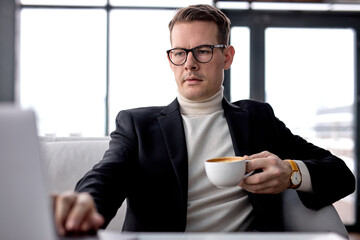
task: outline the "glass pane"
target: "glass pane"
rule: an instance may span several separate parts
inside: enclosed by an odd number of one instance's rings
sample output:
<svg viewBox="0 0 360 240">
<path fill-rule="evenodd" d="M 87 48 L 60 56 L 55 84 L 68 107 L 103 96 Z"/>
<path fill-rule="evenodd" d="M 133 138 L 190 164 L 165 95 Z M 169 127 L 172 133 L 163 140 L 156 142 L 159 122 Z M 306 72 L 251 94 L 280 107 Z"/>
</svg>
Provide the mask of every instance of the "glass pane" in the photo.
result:
<svg viewBox="0 0 360 240">
<path fill-rule="evenodd" d="M 25 107 L 32 107 L 37 111 L 39 123 L 39 131 L 41 135 L 52 134 L 59 136 L 66 136 L 70 134 L 76 134 L 86 136 L 97 136 L 104 135 L 105 127 L 106 63 L 106 12 L 102 10 L 44 9 L 25 9 L 21 11 L 20 51 L 20 97 L 21 105 Z"/>
<path fill-rule="evenodd" d="M 177 95 L 177 89 L 173 74 L 171 70 L 167 59 L 166 50 L 171 48 L 169 35 L 169 31 L 167 26 L 172 17 L 175 12 L 168 10 L 113 10 L 110 16 L 110 73 L 109 96 L 110 107 L 109 128 L 111 132 L 114 128 L 115 118 L 118 112 L 123 109 L 154 105 L 168 105 Z"/>
<path fill-rule="evenodd" d="M 277 116 L 295 133 L 300 135 L 311 142 L 327 149 L 344 160 L 351 169 L 355 172 L 354 161 L 354 135 L 353 131 L 354 125 L 353 119 L 354 113 L 354 100 L 355 32 L 350 29 L 300 29 L 268 28 L 266 32 L 266 100 L 272 105 Z M 354 223 L 354 194 L 342 200 L 335 204 L 344 223 L 349 224 Z"/>
<path fill-rule="evenodd" d="M 106 0 L 20 0 L 21 4 L 38 5 L 50 5 L 77 6 L 103 6 L 106 4 Z"/>
<path fill-rule="evenodd" d="M 250 96 L 250 76 L 249 78 L 250 70 L 250 29 L 247 27 L 232 27 L 231 30 L 231 44 L 235 49 L 235 54 L 234 58 L 233 63 L 230 70 L 231 88 L 231 101 L 235 101 L 243 99 L 248 99 Z"/>
<path fill-rule="evenodd" d="M 185 7 L 189 5 L 198 4 L 207 4 L 212 5 L 213 1 L 211 0 L 171 0 L 173 1 L 165 0 L 151 0 L 153 1 L 145 0 L 110 0 L 110 4 L 114 5 L 115 6 L 140 6 L 161 7 Z"/>
<path fill-rule="evenodd" d="M 286 10 L 291 11 L 289 10 L 296 11 L 327 11 L 331 10 L 331 8 L 332 4 L 324 3 L 313 3 L 315 2 L 307 3 L 303 3 L 289 2 L 291 3 L 284 2 L 286 3 L 280 2 L 252 2 L 251 4 L 251 8 L 257 10 Z"/>
</svg>

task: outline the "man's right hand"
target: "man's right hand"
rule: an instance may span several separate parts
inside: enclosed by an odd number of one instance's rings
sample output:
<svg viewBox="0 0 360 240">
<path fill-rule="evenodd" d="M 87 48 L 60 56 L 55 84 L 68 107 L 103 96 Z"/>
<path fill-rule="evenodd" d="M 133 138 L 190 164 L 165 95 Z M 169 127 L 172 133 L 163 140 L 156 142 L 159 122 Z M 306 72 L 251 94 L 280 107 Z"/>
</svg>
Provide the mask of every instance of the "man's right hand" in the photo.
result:
<svg viewBox="0 0 360 240">
<path fill-rule="evenodd" d="M 55 223 L 57 231 L 60 236 L 71 235 L 81 235 L 88 234 L 99 229 L 104 223 L 104 217 L 98 213 L 95 206 L 94 201 L 91 195 L 87 193 L 78 193 L 69 191 L 71 192 L 66 192 L 53 196 L 54 205 L 54 209 Z"/>
</svg>

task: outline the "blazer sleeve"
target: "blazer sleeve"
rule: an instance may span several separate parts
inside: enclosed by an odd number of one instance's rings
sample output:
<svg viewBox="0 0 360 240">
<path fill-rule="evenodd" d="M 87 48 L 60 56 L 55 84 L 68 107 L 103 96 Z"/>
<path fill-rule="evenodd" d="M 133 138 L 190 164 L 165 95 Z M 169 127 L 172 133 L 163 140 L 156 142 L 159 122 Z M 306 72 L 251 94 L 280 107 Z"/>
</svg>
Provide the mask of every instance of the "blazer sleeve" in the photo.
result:
<svg viewBox="0 0 360 240">
<path fill-rule="evenodd" d="M 256 124 L 258 135 L 261 133 L 264 136 L 259 141 L 264 143 L 265 149 L 277 155 L 282 159 L 291 159 L 304 161 L 310 173 L 313 192 L 307 193 L 298 191 L 299 196 L 306 207 L 317 209 L 333 203 L 350 194 L 355 190 L 355 177 L 344 161 L 334 155 L 329 151 L 308 142 L 300 136 L 294 134 L 287 128 L 283 122 L 276 118 L 272 108 L 269 104 L 262 104 L 258 103 L 256 107 L 250 109 L 257 109 L 251 112 L 252 124 Z"/>
<path fill-rule="evenodd" d="M 136 138 L 134 135 L 134 128 L 131 114 L 121 110 L 116 119 L 116 130 L 111 133 L 111 139 L 109 143 L 109 148 L 105 153 L 102 160 L 98 163 L 81 179 L 80 179 L 75 188 L 75 191 L 82 192 L 88 192 L 93 196 L 98 212 L 103 215 L 105 219 L 105 228 L 115 215 L 118 209 L 126 197 L 129 185 L 135 177 L 133 163 L 128 159 L 136 159 Z"/>
</svg>

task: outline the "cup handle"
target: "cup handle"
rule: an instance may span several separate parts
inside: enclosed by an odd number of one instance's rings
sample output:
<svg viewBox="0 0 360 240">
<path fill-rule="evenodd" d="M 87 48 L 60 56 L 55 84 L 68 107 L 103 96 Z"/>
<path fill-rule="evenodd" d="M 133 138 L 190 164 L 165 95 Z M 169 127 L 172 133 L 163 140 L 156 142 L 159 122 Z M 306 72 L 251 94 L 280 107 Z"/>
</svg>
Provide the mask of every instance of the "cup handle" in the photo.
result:
<svg viewBox="0 0 360 240">
<path fill-rule="evenodd" d="M 254 169 L 253 171 L 249 172 L 244 175 L 244 179 L 245 178 L 249 176 L 254 173 Z M 250 160 L 245 160 L 247 164 L 247 162 L 250 162 Z"/>
</svg>

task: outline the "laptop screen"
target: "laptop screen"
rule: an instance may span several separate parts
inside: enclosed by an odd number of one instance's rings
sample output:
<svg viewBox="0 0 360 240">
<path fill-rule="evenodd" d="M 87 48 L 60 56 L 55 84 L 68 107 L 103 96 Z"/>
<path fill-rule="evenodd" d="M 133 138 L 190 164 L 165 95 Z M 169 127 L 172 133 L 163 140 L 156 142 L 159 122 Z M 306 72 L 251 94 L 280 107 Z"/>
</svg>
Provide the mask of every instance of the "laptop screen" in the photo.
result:
<svg viewBox="0 0 360 240">
<path fill-rule="evenodd" d="M 45 184 L 44 177 L 40 155 L 40 148 L 37 133 L 35 115 L 33 111 L 29 110 L 22 110 L 11 107 L 4 107 L 0 106 L 0 239 L 13 240 L 26 239 L 49 240 L 56 239 L 52 215 L 51 205 Z"/>
</svg>

